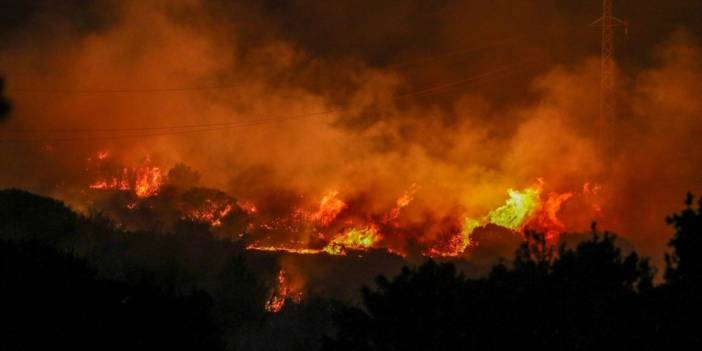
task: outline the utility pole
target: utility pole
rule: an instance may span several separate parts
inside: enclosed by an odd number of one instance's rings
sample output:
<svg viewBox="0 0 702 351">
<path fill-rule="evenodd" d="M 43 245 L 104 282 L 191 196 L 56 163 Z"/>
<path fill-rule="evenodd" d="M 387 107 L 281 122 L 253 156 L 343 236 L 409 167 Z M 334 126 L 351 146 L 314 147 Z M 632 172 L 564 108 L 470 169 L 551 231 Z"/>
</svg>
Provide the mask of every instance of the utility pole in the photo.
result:
<svg viewBox="0 0 702 351">
<path fill-rule="evenodd" d="M 603 13 L 601 17 L 594 21 L 591 25 L 601 27 L 601 40 L 600 105 L 599 134 L 599 141 L 604 150 L 609 150 L 614 144 L 614 138 L 616 126 L 616 71 L 615 54 L 614 35 L 615 27 L 623 27 L 628 34 L 628 23 L 613 16 L 613 0 L 602 0 Z"/>
</svg>

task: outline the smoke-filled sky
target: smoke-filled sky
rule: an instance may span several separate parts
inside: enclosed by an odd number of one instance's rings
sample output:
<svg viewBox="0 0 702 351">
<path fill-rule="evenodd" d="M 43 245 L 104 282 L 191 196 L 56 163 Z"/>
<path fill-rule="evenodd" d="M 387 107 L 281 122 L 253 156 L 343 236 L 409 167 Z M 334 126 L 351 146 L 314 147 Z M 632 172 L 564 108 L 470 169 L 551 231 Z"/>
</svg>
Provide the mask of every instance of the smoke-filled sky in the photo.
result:
<svg viewBox="0 0 702 351">
<path fill-rule="evenodd" d="M 596 141 L 599 111 L 599 28 L 589 26 L 601 13 L 600 1 L 515 0 L 363 1 L 226 1 L 222 0 L 70 1 L 0 2 L 0 73 L 14 108 L 9 118 L 0 124 L 0 187 L 20 187 L 60 197 L 81 208 L 79 193 L 91 180 L 85 160 L 103 149 L 127 165 L 139 164 L 148 156 L 153 163 L 169 167 L 181 161 L 200 172 L 204 185 L 221 189 L 236 197 L 256 201 L 294 192 L 313 202 L 332 189 L 349 198 L 362 198 L 365 206 L 385 208 L 416 183 L 415 201 L 404 212 L 409 219 L 446 216 L 457 211 L 477 217 L 504 202 L 507 188 L 524 188 L 543 178 L 545 191 L 583 193 L 584 184 L 600 184 L 601 217 L 576 207 L 577 199 L 561 208 L 563 221 L 573 230 L 585 230 L 592 219 L 624 236 L 645 254 L 660 256 L 669 235 L 663 217 L 680 208 L 686 191 L 702 192 L 702 152 L 697 138 L 702 130 L 702 2 L 695 0 L 653 1 L 615 0 L 615 15 L 631 23 L 627 36 L 617 31 L 618 91 L 618 122 L 616 148 L 604 154 Z"/>
</svg>

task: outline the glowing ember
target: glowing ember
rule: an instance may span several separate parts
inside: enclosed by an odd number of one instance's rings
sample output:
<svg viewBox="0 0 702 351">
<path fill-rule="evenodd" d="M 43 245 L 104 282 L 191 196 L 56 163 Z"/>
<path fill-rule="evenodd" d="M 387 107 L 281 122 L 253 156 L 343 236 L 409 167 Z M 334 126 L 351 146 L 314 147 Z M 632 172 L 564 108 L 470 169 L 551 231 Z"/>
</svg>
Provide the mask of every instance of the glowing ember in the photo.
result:
<svg viewBox="0 0 702 351">
<path fill-rule="evenodd" d="M 208 223 L 212 226 L 216 227 L 222 225 L 222 221 L 234 208 L 233 204 L 214 201 L 211 199 L 206 199 L 204 205 L 201 207 L 192 209 L 187 215 L 188 218 L 196 221 Z"/>
<path fill-rule="evenodd" d="M 300 302 L 302 298 L 302 293 L 293 291 L 287 274 L 284 270 L 280 270 L 277 277 L 277 286 L 271 297 L 268 300 L 265 305 L 265 310 L 272 313 L 276 313 L 281 311 L 287 300 L 291 300 L 296 303 Z"/>
<path fill-rule="evenodd" d="M 257 211 L 257 209 L 254 203 L 250 201 L 238 201 L 237 204 L 246 214 L 251 215 L 255 214 Z"/>
<path fill-rule="evenodd" d="M 99 189 L 103 190 L 112 189 L 116 190 L 127 191 L 131 189 L 129 179 L 129 170 L 124 168 L 121 176 L 117 177 L 113 177 L 108 180 L 106 179 L 98 179 L 93 183 L 89 185 L 89 189 Z"/>
</svg>

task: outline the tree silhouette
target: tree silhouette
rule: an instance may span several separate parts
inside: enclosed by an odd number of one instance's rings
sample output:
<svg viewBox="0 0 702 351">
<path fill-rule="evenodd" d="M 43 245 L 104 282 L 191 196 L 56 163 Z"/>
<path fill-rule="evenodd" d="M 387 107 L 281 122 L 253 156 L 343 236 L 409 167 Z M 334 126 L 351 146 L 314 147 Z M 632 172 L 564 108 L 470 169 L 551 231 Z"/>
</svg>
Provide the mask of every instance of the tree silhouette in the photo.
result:
<svg viewBox="0 0 702 351">
<path fill-rule="evenodd" d="M 702 282 L 702 255 L 699 253 L 702 248 L 702 197 L 698 201 L 696 210 L 692 207 L 694 200 L 693 194 L 688 194 L 685 203 L 686 207 L 681 213 L 675 214 L 667 218 L 667 222 L 673 226 L 675 233 L 668 245 L 673 249 L 672 253 L 666 256 L 667 267 L 666 272 L 666 278 L 669 283 L 675 285 L 683 285 L 690 288 L 699 289 Z"/>
<path fill-rule="evenodd" d="M 257 323 L 261 317 L 267 293 L 257 275 L 252 273 L 243 258 L 243 248 L 239 245 L 215 238 L 209 230 L 209 226 L 196 222 L 178 221 L 171 232 L 128 232 L 100 213 L 94 213 L 86 217 L 76 213 L 59 201 L 34 195 L 20 190 L 0 190 L 0 242 L 15 245 L 38 245 L 46 249 L 23 256 L 4 255 L 3 268 L 8 273 L 21 272 L 0 282 L 0 287 L 9 286 L 27 287 L 23 292 L 12 293 L 8 301 L 22 300 L 28 310 L 46 299 L 62 306 L 66 303 L 42 298 L 31 299 L 31 286 L 52 296 L 76 296 L 75 309 L 82 311 L 92 309 L 81 303 L 83 296 L 87 305 L 96 300 L 101 304 L 119 302 L 128 295 L 132 305 L 115 307 L 110 305 L 89 316 L 96 320 L 109 319 L 114 307 L 122 313 L 113 319 L 121 322 L 117 332 L 128 334 L 133 342 L 155 343 L 157 338 L 165 339 L 154 349 L 163 349 L 173 341 L 175 349 L 210 349 L 216 346 L 194 345 L 198 338 L 222 331 L 228 339 L 237 337 L 244 325 Z M 91 293 L 79 293 L 84 285 L 93 286 L 93 280 L 100 282 L 109 281 L 119 294 L 113 296 L 110 289 L 90 288 Z M 82 268 L 65 272 L 51 269 L 62 265 L 51 261 L 78 260 Z M 48 269 L 20 270 L 33 257 Z M 51 286 L 57 281 L 66 282 L 68 292 L 52 292 Z M 40 254 L 50 249 L 59 252 L 71 252 L 70 257 L 54 257 L 50 254 Z M 18 329 L 23 332 L 32 329 L 32 323 Z M 44 283 L 45 274 L 56 279 Z M 143 348 L 136 344 L 130 344 L 128 348 Z M 43 315 L 42 309 L 29 314 Z M 67 315 L 63 324 L 74 317 Z M 90 324 L 83 319 L 79 319 L 79 323 Z M 211 304 L 213 317 L 208 316 Z M 135 322 L 131 318 L 144 320 Z M 40 289 L 44 284 L 50 287 Z M 58 308 L 51 304 L 50 309 Z"/>
<path fill-rule="evenodd" d="M 512 265 L 498 264 L 485 279 L 466 279 L 457 272 L 452 264 L 429 261 L 415 269 L 406 268 L 394 279 L 378 277 L 375 289 L 363 287 L 363 308 L 351 307 L 341 309 L 337 315 L 338 335 L 325 340 L 326 350 L 396 350 L 419 349 L 497 349 L 514 348 L 539 349 L 588 349 L 617 346 L 630 346 L 640 338 L 641 325 L 634 316 L 639 313 L 637 292 L 651 288 L 652 272 L 647 260 L 639 258 L 634 252 L 625 257 L 615 245 L 613 236 L 594 233 L 592 238 L 571 249 L 561 246 L 557 251 L 546 243 L 542 235 L 528 232 L 527 239 L 517 251 Z"/>
<path fill-rule="evenodd" d="M 693 347 L 702 347 L 702 334 L 699 333 L 697 323 L 693 322 L 702 316 L 702 259 L 699 254 L 702 250 L 702 198 L 697 203 L 697 209 L 693 208 L 694 197 L 689 193 L 685 201 L 686 208 L 680 212 L 667 218 L 668 223 L 673 226 L 675 232 L 669 244 L 673 251 L 666 256 L 666 270 L 665 275 L 666 283 L 649 296 L 649 308 L 652 312 L 651 320 L 655 326 L 654 334 L 657 348 L 668 348 L 689 349 Z"/>
<path fill-rule="evenodd" d="M 2 122 L 9 114 L 11 107 L 10 101 L 5 97 L 4 92 L 4 84 L 5 84 L 4 80 L 1 76 L 0 79 L 0 122 Z"/>
<path fill-rule="evenodd" d="M 171 294 L 149 285 L 130 285 L 115 280 L 99 278 L 96 272 L 88 267 L 85 261 L 67 253 L 60 253 L 53 247 L 40 244 L 36 242 L 10 243 L 0 240 L 0 311 L 0 319 L 6 328 L 0 341 L 0 348 L 5 350 L 69 348 L 75 350 L 117 350 L 132 349 L 217 350 L 222 349 L 219 332 L 210 315 L 211 301 L 208 295 L 200 291 L 181 296 Z"/>
</svg>

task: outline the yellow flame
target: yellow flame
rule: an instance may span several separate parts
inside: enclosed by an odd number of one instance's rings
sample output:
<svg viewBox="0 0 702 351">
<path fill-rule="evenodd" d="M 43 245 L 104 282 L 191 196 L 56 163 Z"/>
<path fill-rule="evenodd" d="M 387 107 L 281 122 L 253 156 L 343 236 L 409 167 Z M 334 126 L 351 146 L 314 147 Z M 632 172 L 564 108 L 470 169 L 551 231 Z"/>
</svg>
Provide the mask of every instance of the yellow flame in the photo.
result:
<svg viewBox="0 0 702 351">
<path fill-rule="evenodd" d="M 490 212 L 488 216 L 490 222 L 497 225 L 514 230 L 520 229 L 526 220 L 539 209 L 541 204 L 540 199 L 540 195 L 541 191 L 540 187 L 527 188 L 522 191 L 518 191 L 511 189 L 508 190 L 509 199 L 501 206 Z"/>
<path fill-rule="evenodd" d="M 373 226 L 362 228 L 352 228 L 342 235 L 335 238 L 323 249 L 323 251 L 333 255 L 342 255 L 345 253 L 345 249 L 350 249 L 361 250 L 371 248 L 382 238 L 378 233 L 377 227 Z"/>
</svg>

